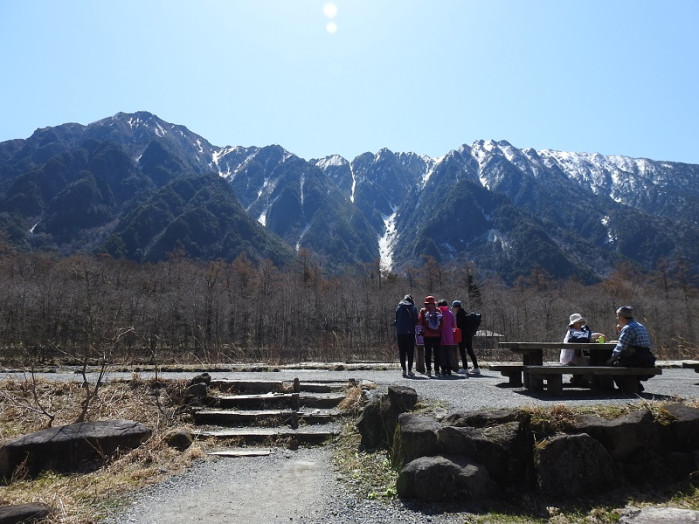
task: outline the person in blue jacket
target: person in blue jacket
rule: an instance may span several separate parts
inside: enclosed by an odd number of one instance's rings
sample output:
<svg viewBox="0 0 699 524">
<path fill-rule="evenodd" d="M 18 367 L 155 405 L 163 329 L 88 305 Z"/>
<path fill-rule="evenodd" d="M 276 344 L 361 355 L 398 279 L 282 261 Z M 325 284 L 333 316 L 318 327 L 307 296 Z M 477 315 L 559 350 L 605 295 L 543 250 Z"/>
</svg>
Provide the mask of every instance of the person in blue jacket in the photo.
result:
<svg viewBox="0 0 699 524">
<path fill-rule="evenodd" d="M 414 377 L 413 368 L 415 340 L 415 328 L 418 321 L 418 311 L 414 303 L 412 295 L 407 294 L 399 303 L 396 309 L 395 316 L 395 322 L 398 348 L 403 377 Z"/>
</svg>

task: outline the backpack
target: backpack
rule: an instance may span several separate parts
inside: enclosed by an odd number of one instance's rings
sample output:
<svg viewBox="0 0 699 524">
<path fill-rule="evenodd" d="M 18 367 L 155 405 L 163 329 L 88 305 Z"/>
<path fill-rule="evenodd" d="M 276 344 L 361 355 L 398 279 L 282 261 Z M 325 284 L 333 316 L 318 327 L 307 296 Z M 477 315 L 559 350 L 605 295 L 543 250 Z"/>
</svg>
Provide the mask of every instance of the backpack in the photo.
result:
<svg viewBox="0 0 699 524">
<path fill-rule="evenodd" d="M 425 313 L 425 318 L 428 329 L 435 331 L 440 331 L 440 320 L 442 316 L 441 312 L 436 311 L 432 311 L 426 310 Z"/>
<path fill-rule="evenodd" d="M 481 322 L 481 314 L 475 312 L 471 312 L 466 315 L 466 319 L 465 326 L 467 333 L 473 336 L 477 332 Z"/>
</svg>

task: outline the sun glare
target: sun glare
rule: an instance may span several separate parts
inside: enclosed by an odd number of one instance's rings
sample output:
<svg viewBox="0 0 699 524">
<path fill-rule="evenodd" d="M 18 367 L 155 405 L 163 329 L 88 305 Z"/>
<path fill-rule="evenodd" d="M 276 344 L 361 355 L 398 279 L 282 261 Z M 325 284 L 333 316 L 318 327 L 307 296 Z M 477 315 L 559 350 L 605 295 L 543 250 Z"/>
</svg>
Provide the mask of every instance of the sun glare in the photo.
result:
<svg viewBox="0 0 699 524">
<path fill-rule="evenodd" d="M 326 25 L 326 31 L 330 34 L 336 33 L 338 28 L 337 23 L 333 19 L 337 16 L 338 10 L 337 5 L 333 2 L 328 2 L 323 5 L 323 12 L 326 18 L 329 20 Z"/>
<path fill-rule="evenodd" d="M 332 19 L 336 16 L 338 12 L 338 8 L 336 4 L 332 2 L 329 2 L 323 5 L 323 12 L 326 17 L 330 19 Z"/>
</svg>

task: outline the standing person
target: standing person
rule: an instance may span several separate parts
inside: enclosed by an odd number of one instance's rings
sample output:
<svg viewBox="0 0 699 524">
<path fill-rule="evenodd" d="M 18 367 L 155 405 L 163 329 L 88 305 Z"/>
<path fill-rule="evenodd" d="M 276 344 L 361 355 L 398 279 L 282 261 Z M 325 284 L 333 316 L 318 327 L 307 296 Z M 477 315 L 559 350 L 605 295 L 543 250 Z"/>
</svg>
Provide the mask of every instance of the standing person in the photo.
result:
<svg viewBox="0 0 699 524">
<path fill-rule="evenodd" d="M 418 311 L 414 303 L 412 295 L 407 294 L 399 303 L 396 309 L 395 318 L 396 331 L 399 354 L 403 377 L 414 377 L 413 369 L 415 338 L 415 327 L 418 322 Z"/>
<path fill-rule="evenodd" d="M 440 348 L 441 334 L 443 319 L 441 312 L 437 307 L 436 300 L 432 295 L 425 298 L 424 306 L 419 313 L 419 323 L 423 328 L 424 347 L 426 371 L 428 376 L 432 376 L 432 354 L 434 354 L 435 373 L 439 374 L 440 366 Z"/>
<path fill-rule="evenodd" d="M 442 375 L 452 375 L 452 369 L 455 373 L 457 370 L 452 368 L 452 351 L 454 351 L 454 336 L 453 331 L 456 326 L 455 317 L 449 309 L 447 299 L 441 299 L 438 303 L 439 310 L 441 311 L 443 320 L 441 333 L 440 350 L 440 362 L 442 366 Z"/>
<path fill-rule="evenodd" d="M 628 367 L 654 367 L 656 358 L 650 351 L 650 339 L 645 327 L 634 319 L 632 306 L 622 306 L 616 310 L 619 334 L 618 340 L 608 364 L 615 366 Z M 618 387 L 623 390 L 623 377 L 614 377 Z M 637 376 L 639 392 L 644 390 Z"/>
<path fill-rule="evenodd" d="M 459 350 L 463 368 L 458 373 L 469 374 L 466 352 L 471 359 L 473 366 L 472 374 L 478 376 L 480 372 L 473 347 L 473 337 L 477 331 L 480 320 L 479 316 L 471 320 L 459 300 L 454 300 L 451 308 L 455 310 L 456 326 L 461 330 L 462 340 L 459 344 Z"/>
</svg>

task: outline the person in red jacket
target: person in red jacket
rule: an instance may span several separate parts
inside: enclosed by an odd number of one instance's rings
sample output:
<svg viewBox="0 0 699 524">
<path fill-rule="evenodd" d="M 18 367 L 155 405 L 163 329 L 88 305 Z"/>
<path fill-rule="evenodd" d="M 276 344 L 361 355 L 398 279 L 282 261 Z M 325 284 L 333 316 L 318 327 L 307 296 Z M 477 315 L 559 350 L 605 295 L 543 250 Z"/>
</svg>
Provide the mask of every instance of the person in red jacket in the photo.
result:
<svg viewBox="0 0 699 524">
<path fill-rule="evenodd" d="M 424 307 L 419 311 L 418 322 L 423 328 L 425 363 L 426 371 L 428 376 L 432 376 L 432 353 L 434 356 L 435 371 L 437 375 L 440 373 L 440 347 L 441 335 L 443 324 L 443 317 L 441 311 L 437 308 L 436 299 L 432 296 L 427 296 L 424 303 Z"/>
</svg>

